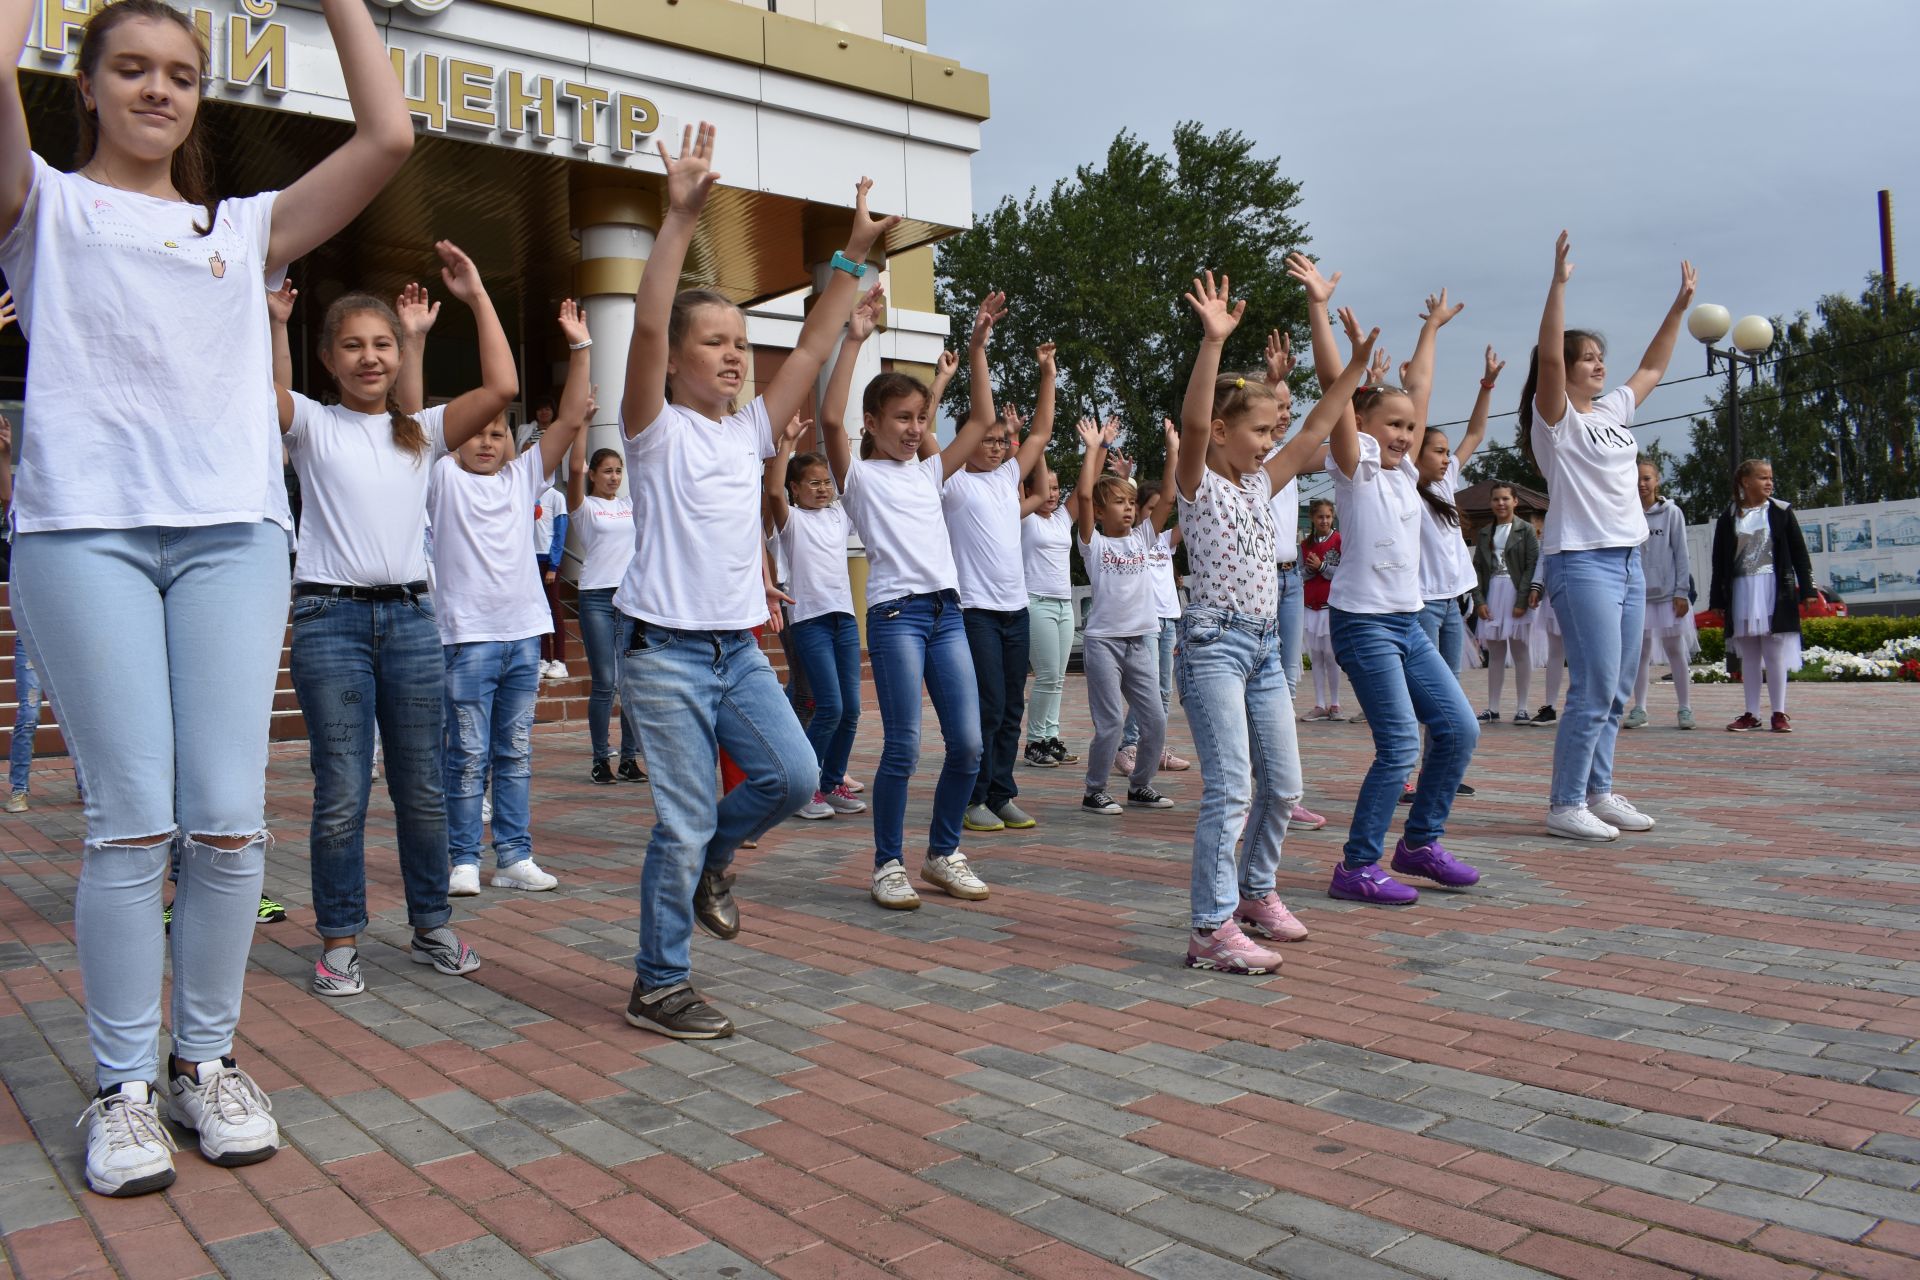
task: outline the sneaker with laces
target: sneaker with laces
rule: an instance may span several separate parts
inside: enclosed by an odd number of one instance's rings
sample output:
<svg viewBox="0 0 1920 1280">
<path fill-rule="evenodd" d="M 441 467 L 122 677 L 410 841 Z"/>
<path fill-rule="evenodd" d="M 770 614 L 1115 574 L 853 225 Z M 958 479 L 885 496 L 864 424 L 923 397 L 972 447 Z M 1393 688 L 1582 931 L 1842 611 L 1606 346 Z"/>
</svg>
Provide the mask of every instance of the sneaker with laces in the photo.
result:
<svg viewBox="0 0 1920 1280">
<path fill-rule="evenodd" d="M 1679 708 L 1677 715 L 1677 725 L 1680 730 L 1692 730 L 1696 728 L 1696 721 L 1693 713 L 1690 708 Z"/>
<path fill-rule="evenodd" d="M 1407 905 L 1418 901 L 1419 891 L 1394 879 L 1375 864 L 1359 868 L 1348 868 L 1344 864 L 1335 868 L 1328 892 L 1331 898 L 1383 905 Z"/>
<path fill-rule="evenodd" d="M 1641 832 L 1652 830 L 1656 823 L 1653 818 L 1638 810 L 1620 794 L 1612 793 L 1606 796 L 1590 797 L 1587 804 L 1588 811 L 1604 823 L 1622 831 Z"/>
<path fill-rule="evenodd" d="M 1327 818 L 1307 808 L 1297 801 L 1293 803 L 1289 819 L 1289 826 L 1305 830 L 1320 830 L 1326 826 Z"/>
<path fill-rule="evenodd" d="M 1771 714 L 1770 731 L 1776 733 L 1793 733 L 1789 716 L 1784 712 L 1775 712 Z"/>
<path fill-rule="evenodd" d="M 1127 792 L 1127 802 L 1130 806 L 1156 809 L 1167 809 L 1175 807 L 1175 802 L 1149 785 L 1136 788 L 1129 788 Z"/>
<path fill-rule="evenodd" d="M 471 863 L 462 863 L 451 866 L 448 891 L 449 896 L 477 896 L 480 892 L 478 865 Z"/>
<path fill-rule="evenodd" d="M 1107 816 L 1119 815 L 1123 809 L 1108 792 L 1100 790 L 1086 792 L 1081 803 L 1083 810 Z"/>
<path fill-rule="evenodd" d="M 1031 767 L 1042 768 L 1058 768 L 1060 762 L 1054 758 L 1046 742 L 1034 740 L 1026 744 L 1023 757 L 1026 764 Z"/>
<path fill-rule="evenodd" d="M 916 910 L 922 903 L 911 884 L 899 859 L 893 859 L 877 866 L 874 872 L 870 894 L 875 903 L 891 910 Z"/>
<path fill-rule="evenodd" d="M 1621 724 L 1621 729 L 1637 729 L 1646 725 L 1649 718 L 1644 708 L 1640 706 L 1633 706 L 1623 718 Z"/>
<path fill-rule="evenodd" d="M 364 992 L 365 986 L 360 966 L 357 948 L 349 946 L 326 948 L 316 963 L 310 986 L 315 994 L 326 997 L 348 997 Z"/>
<path fill-rule="evenodd" d="M 991 810 L 1001 821 L 1005 828 L 1011 830 L 1033 829 L 1038 823 L 1033 817 L 1018 806 L 1011 798 Z"/>
<path fill-rule="evenodd" d="M 1282 962 L 1282 956 L 1262 947 L 1246 936 L 1237 923 L 1231 918 L 1207 933 L 1196 930 L 1191 933 L 1185 963 L 1187 967 L 1248 976 L 1277 972 Z"/>
<path fill-rule="evenodd" d="M 984 803 L 970 804 L 963 815 L 963 826 L 966 830 L 976 832 L 997 832 L 1003 830 L 1007 824 Z"/>
<path fill-rule="evenodd" d="M 1394 873 L 1429 879 L 1449 888 L 1464 888 L 1478 883 L 1480 876 L 1476 868 L 1459 861 L 1437 840 L 1422 846 L 1410 846 L 1403 837 L 1396 847 L 1389 866 Z"/>
<path fill-rule="evenodd" d="M 1511 723 L 1518 725 L 1531 724 L 1532 720 L 1530 713 L 1523 708 L 1516 710 L 1512 718 Z"/>
<path fill-rule="evenodd" d="M 178 1147 L 161 1122 L 151 1086 L 143 1081 L 132 1081 L 103 1089 L 75 1124 L 88 1126 L 85 1177 L 88 1187 L 97 1194 L 112 1197 L 128 1197 L 158 1191 L 172 1184 L 176 1176 L 172 1156 Z"/>
<path fill-rule="evenodd" d="M 681 982 L 658 988 L 647 988 L 636 978 L 625 1014 L 628 1023 L 638 1028 L 677 1039 L 716 1039 L 731 1036 L 735 1027 L 726 1016 L 699 997 L 689 983 Z"/>
<path fill-rule="evenodd" d="M 820 820 L 832 818 L 837 811 L 827 803 L 824 793 L 815 790 L 810 801 L 799 809 L 795 816 L 807 820 Z"/>
<path fill-rule="evenodd" d="M 616 776 L 620 781 L 629 782 L 644 782 L 648 781 L 648 776 L 636 759 L 627 758 L 620 761 Z"/>
<path fill-rule="evenodd" d="M 1068 749 L 1060 738 L 1055 737 L 1048 740 L 1048 749 L 1058 763 L 1064 765 L 1071 765 L 1079 762 L 1079 756 Z"/>
<path fill-rule="evenodd" d="M 1132 747 L 1122 747 L 1116 753 L 1110 774 L 1116 776 L 1131 776 L 1136 765 L 1136 749 Z"/>
<path fill-rule="evenodd" d="M 740 916 L 731 891 L 736 877 L 731 871 L 717 871 L 709 868 L 703 870 L 696 884 L 693 900 L 694 919 L 711 935 L 723 941 L 735 938 L 740 933 Z"/>
<path fill-rule="evenodd" d="M 1620 834 L 1619 830 L 1591 812 L 1585 804 L 1562 812 L 1550 812 L 1546 824 L 1548 834 L 1569 839 L 1597 842 L 1613 841 Z"/>
<path fill-rule="evenodd" d="M 1176 754 L 1169 750 L 1162 750 L 1159 766 L 1159 770 L 1165 772 L 1172 772 L 1187 771 L 1191 769 L 1191 761 Z"/>
<path fill-rule="evenodd" d="M 461 976 L 478 969 L 482 963 L 478 953 L 468 946 L 448 927 L 442 926 L 426 931 L 415 931 L 410 946 L 413 962 L 420 964 L 431 964 L 439 973 L 450 976 Z"/>
<path fill-rule="evenodd" d="M 1497 723 L 1500 719 L 1500 713 L 1496 710 L 1489 709 L 1482 712 L 1478 717 L 1479 721 L 1483 723 Z"/>
<path fill-rule="evenodd" d="M 867 802 L 846 789 L 848 785 L 844 782 L 830 791 L 821 791 L 820 801 L 836 813 L 865 813 L 867 809 Z"/>
<path fill-rule="evenodd" d="M 276 923 L 285 921 L 288 916 L 283 904 L 262 895 L 259 902 L 257 917 L 257 923 Z"/>
<path fill-rule="evenodd" d="M 1739 717 L 1726 726 L 1727 731 L 1737 733 L 1748 732 L 1762 728 L 1761 722 L 1754 714 L 1743 712 Z"/>
<path fill-rule="evenodd" d="M 1309 936 L 1309 931 L 1285 906 L 1274 891 L 1270 891 L 1257 897 L 1249 896 L 1243 891 L 1232 918 L 1246 932 L 1275 941 L 1299 941 Z"/>
<path fill-rule="evenodd" d="M 1327 707 L 1315 705 L 1301 719 L 1305 722 L 1321 722 L 1331 719 L 1331 715 Z"/>
<path fill-rule="evenodd" d="M 590 781 L 596 785 L 613 785 L 616 781 L 610 760 L 600 759 L 593 762 L 590 775 Z"/>
<path fill-rule="evenodd" d="M 964 854 L 956 852 L 949 855 L 928 857 L 923 864 L 921 875 L 923 881 L 955 898 L 970 901 L 985 901 L 990 895 L 989 887 L 971 868 Z"/>
<path fill-rule="evenodd" d="M 539 868 L 530 857 L 496 869 L 490 881 L 492 887 L 517 889 L 533 892 L 550 891 L 559 883 L 557 878 Z"/>
<path fill-rule="evenodd" d="M 238 1068 L 231 1057 L 198 1064 L 197 1075 L 177 1074 L 167 1085 L 168 1115 L 179 1125 L 198 1134 L 200 1153 L 211 1163 L 225 1168 L 256 1164 L 273 1156 L 278 1148 L 279 1129 L 271 1114 L 272 1102 L 245 1071 Z"/>
<path fill-rule="evenodd" d="M 1535 713 L 1530 723 L 1537 725 L 1553 724 L 1558 720 L 1557 712 L 1552 705 L 1545 705 Z"/>
<path fill-rule="evenodd" d="M 4 805 L 5 813 L 20 813 L 27 812 L 30 807 L 28 793 L 24 791 L 14 791 L 9 796 Z"/>
</svg>

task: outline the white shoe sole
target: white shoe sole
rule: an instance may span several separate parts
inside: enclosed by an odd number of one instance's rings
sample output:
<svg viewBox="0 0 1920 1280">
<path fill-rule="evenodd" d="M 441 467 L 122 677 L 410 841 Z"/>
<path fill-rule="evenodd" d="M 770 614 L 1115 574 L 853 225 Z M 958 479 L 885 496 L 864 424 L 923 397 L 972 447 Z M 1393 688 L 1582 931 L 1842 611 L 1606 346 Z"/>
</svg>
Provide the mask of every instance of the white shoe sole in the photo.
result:
<svg viewBox="0 0 1920 1280">
<path fill-rule="evenodd" d="M 885 899 L 874 893 L 869 894 L 874 903 L 890 910 L 904 911 L 917 910 L 921 905 L 921 900 L 918 896 L 904 900 Z"/>
<path fill-rule="evenodd" d="M 165 1189 L 175 1182 L 177 1173 L 169 1158 L 164 1163 L 148 1172 L 137 1172 L 115 1183 L 97 1181 L 91 1168 L 86 1171 L 85 1180 L 89 1190 L 104 1197 L 125 1198 L 149 1194 Z"/>
<path fill-rule="evenodd" d="M 835 816 L 835 810 L 829 806 L 823 805 L 821 811 L 814 811 L 809 808 L 803 808 L 794 815 L 803 820 L 815 821 L 829 819 Z"/>
<path fill-rule="evenodd" d="M 1597 843 L 1610 842 L 1618 838 L 1618 829 L 1614 829 L 1614 835 L 1601 832 L 1591 833 L 1580 830 L 1566 829 L 1548 825 L 1546 829 L 1548 835 L 1582 842 Z"/>
<path fill-rule="evenodd" d="M 491 887 L 517 890 L 531 892 L 547 892 L 557 888 L 559 883 L 556 878 L 553 883 L 537 885 L 506 877 L 496 876 L 490 880 Z"/>
</svg>

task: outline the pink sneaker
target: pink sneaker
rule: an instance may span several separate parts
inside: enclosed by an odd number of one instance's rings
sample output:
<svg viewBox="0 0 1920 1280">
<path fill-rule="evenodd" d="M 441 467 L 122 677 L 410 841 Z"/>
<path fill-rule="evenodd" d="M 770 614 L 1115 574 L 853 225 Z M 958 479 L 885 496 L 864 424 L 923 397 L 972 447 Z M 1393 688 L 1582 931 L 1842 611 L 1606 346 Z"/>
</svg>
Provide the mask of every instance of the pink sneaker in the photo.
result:
<svg viewBox="0 0 1920 1280">
<path fill-rule="evenodd" d="M 1290 827 L 1308 830 L 1318 830 L 1326 826 L 1327 818 L 1308 809 L 1296 801 L 1292 807 L 1289 822 Z"/>
<path fill-rule="evenodd" d="M 1243 926 L 1245 931 L 1275 941 L 1299 941 L 1309 936 L 1309 931 L 1285 906 L 1274 891 L 1270 891 L 1258 898 L 1242 896 L 1232 919 Z"/>
<path fill-rule="evenodd" d="M 1281 956 L 1260 946 L 1247 937 L 1232 919 L 1218 926 L 1210 936 L 1195 931 L 1190 936 L 1188 952 L 1185 961 L 1185 966 L 1241 975 L 1255 975 L 1269 973 L 1278 969 L 1283 961 Z"/>
<path fill-rule="evenodd" d="M 1160 760 L 1159 771 L 1188 771 L 1191 767 L 1191 762 L 1169 750 L 1163 750 Z"/>
</svg>

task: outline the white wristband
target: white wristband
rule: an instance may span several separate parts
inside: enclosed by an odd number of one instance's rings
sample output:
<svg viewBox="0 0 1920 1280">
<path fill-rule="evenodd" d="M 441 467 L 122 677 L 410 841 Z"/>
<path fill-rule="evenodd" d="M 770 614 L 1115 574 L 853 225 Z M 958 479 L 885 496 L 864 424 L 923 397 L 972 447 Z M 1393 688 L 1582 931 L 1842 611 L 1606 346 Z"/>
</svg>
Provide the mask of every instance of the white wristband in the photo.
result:
<svg viewBox="0 0 1920 1280">
<path fill-rule="evenodd" d="M 569 351 L 579 351 L 593 346 L 593 339 L 590 337 L 580 343 L 568 343 Z"/>
</svg>

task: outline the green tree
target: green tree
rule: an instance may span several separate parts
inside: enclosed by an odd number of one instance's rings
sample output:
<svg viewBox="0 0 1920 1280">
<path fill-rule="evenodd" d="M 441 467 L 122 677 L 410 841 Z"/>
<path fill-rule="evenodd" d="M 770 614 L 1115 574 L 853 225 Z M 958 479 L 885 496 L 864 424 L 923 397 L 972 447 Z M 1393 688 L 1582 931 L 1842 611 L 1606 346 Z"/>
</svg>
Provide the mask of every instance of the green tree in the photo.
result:
<svg viewBox="0 0 1920 1280">
<path fill-rule="evenodd" d="M 1099 166 L 1083 165 L 1044 196 L 1008 197 L 966 233 L 943 243 L 938 254 L 939 307 L 963 327 L 981 295 L 996 287 L 1009 293 L 1009 317 L 995 329 L 993 356 L 998 398 L 1030 412 L 1038 383 L 1034 347 L 1048 340 L 1058 343 L 1058 418 L 1050 460 L 1068 484 L 1077 471 L 1078 443 L 1072 426 L 1080 417 L 1118 417 L 1124 425 L 1123 450 L 1140 463 L 1145 480 L 1158 479 L 1163 463 L 1162 417 L 1176 416 L 1200 335 L 1183 295 L 1196 274 L 1207 267 L 1230 275 L 1235 296 L 1248 299 L 1247 314 L 1228 351 L 1227 368 L 1260 369 L 1266 333 L 1275 328 L 1291 333 L 1304 370 L 1295 372 L 1295 387 L 1310 386 L 1305 295 L 1284 273 L 1283 258 L 1307 245 L 1304 227 L 1293 218 L 1300 185 L 1281 175 L 1278 160 L 1257 157 L 1252 140 L 1231 130 L 1209 135 L 1195 122 L 1175 128 L 1171 156 L 1156 153 L 1135 135 L 1121 131 Z M 949 396 L 948 411 L 963 416 L 971 399 L 964 366 Z"/>
</svg>

